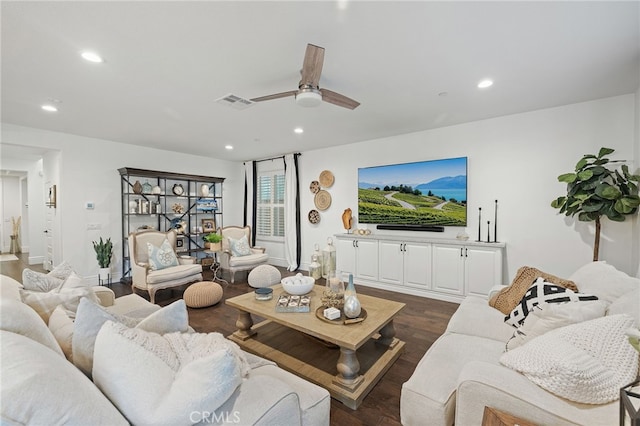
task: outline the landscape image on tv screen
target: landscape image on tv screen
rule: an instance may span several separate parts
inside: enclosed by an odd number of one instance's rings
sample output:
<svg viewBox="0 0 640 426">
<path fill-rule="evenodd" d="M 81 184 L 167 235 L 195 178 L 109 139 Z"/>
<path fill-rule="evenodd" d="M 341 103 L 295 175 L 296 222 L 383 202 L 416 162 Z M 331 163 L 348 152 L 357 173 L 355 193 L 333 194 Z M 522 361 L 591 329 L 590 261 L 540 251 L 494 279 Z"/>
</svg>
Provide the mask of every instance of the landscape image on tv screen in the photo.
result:
<svg viewBox="0 0 640 426">
<path fill-rule="evenodd" d="M 377 224 L 459 226 L 467 226 L 467 157 L 454 158 L 362 168 L 358 168 L 358 223 Z"/>
</svg>

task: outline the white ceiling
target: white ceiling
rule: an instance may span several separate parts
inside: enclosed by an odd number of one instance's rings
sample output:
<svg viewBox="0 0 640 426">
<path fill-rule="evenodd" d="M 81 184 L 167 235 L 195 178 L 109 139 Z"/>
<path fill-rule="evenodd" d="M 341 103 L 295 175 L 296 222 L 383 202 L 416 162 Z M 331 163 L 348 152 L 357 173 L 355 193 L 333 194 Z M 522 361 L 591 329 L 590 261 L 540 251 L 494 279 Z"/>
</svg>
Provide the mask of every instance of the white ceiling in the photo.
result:
<svg viewBox="0 0 640 426">
<path fill-rule="evenodd" d="M 307 2 L 155 2 L 2 2 L 2 122 L 238 161 L 356 142 L 633 92 L 640 86 L 640 10 L 638 1 L 616 2 Z M 300 108 L 292 98 L 261 102 L 242 112 L 214 102 L 228 93 L 250 98 L 296 89 L 307 42 L 326 48 L 320 86 L 343 94 L 362 103 L 353 111 L 325 103 L 315 108 Z M 99 65 L 86 62 L 78 54 L 85 48 L 99 52 L 107 61 Z M 39 108 L 49 98 L 60 99 L 59 113 L 46 113 Z M 479 91 L 475 84 L 486 77 L 496 80 L 492 88 Z M 305 128 L 303 136 L 292 133 L 296 125 Z M 234 151 L 225 151 L 225 144 L 233 144 Z"/>
</svg>

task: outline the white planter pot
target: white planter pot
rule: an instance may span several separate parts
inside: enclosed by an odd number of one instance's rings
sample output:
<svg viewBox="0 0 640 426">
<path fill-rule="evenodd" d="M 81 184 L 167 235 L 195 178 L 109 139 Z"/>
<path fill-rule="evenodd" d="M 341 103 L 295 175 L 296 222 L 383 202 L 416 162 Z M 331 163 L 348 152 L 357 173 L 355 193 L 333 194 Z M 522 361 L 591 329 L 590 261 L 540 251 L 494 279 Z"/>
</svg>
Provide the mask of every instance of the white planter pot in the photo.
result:
<svg viewBox="0 0 640 426">
<path fill-rule="evenodd" d="M 106 268 L 99 268 L 98 276 L 99 280 L 104 281 L 108 280 L 110 277 L 110 268 L 108 267 Z"/>
</svg>

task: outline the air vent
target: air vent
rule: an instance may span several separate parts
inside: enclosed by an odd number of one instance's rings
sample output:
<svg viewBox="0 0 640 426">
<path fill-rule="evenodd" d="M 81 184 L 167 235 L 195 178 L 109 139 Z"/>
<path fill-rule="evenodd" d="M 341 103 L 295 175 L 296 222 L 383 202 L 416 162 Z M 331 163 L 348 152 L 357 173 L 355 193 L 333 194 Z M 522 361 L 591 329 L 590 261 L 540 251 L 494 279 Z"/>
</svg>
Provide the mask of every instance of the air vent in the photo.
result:
<svg viewBox="0 0 640 426">
<path fill-rule="evenodd" d="M 216 100 L 217 103 L 231 107 L 235 109 L 241 110 L 246 109 L 250 107 L 256 103 L 249 100 L 232 94 L 228 94 Z"/>
</svg>

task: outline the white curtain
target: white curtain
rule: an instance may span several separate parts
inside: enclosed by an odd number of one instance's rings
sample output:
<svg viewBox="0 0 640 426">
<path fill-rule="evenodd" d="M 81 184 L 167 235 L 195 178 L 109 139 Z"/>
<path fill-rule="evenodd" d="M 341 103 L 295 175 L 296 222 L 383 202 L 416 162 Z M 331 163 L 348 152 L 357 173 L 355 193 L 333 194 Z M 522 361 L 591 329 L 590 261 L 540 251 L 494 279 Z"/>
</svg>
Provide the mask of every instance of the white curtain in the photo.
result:
<svg viewBox="0 0 640 426">
<path fill-rule="evenodd" d="M 297 158 L 300 154 L 288 154 L 284 156 L 285 166 L 285 201 L 284 224 L 285 237 L 284 242 L 285 259 L 288 264 L 288 270 L 293 271 L 297 270 L 299 266 L 301 251 L 300 241 L 299 188 L 297 164 Z"/>
</svg>

